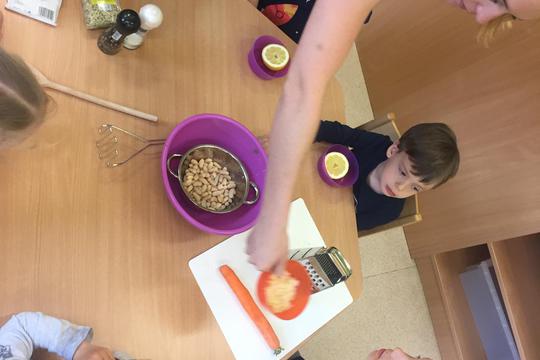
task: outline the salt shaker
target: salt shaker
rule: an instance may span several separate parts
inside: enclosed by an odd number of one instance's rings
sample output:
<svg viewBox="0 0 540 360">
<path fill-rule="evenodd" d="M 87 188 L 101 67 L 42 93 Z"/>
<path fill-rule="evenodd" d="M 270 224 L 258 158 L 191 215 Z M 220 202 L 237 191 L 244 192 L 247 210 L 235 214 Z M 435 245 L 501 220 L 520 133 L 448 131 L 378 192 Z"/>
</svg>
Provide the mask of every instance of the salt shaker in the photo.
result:
<svg viewBox="0 0 540 360">
<path fill-rule="evenodd" d="M 122 43 L 125 37 L 136 32 L 139 28 L 141 23 L 138 14 L 133 10 L 127 9 L 121 11 L 117 16 L 115 25 L 104 31 L 98 39 L 98 46 L 103 53 L 110 55 L 115 55 L 120 51 Z"/>
<path fill-rule="evenodd" d="M 144 39 L 149 30 L 155 29 L 161 25 L 163 19 L 163 15 L 161 9 L 156 5 L 152 4 L 148 4 L 141 7 L 139 11 L 139 16 L 141 21 L 141 25 L 138 31 L 130 35 L 125 38 L 123 46 L 128 49 L 132 50 L 138 48 L 143 43 Z"/>
</svg>

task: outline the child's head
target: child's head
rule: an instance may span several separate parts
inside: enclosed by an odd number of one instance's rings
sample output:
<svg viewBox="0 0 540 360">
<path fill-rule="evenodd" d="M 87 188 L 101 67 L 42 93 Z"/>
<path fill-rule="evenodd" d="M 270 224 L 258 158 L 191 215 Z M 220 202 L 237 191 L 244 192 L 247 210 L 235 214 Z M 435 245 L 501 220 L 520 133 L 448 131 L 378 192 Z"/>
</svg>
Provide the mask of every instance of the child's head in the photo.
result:
<svg viewBox="0 0 540 360">
<path fill-rule="evenodd" d="M 442 123 L 422 123 L 412 127 L 403 134 L 400 139 L 390 146 L 387 150 L 388 159 L 379 165 L 375 172 L 375 176 L 379 191 L 387 196 L 399 198 L 406 198 L 416 193 L 438 187 L 454 176 L 458 170 L 460 157 L 454 132 L 446 125 Z"/>
<path fill-rule="evenodd" d="M 425 360 L 430 360 L 429 358 L 419 357 L 414 357 L 406 353 L 400 348 L 392 349 L 381 349 L 371 352 L 368 356 L 367 360 L 414 360 L 418 359 Z"/>
<path fill-rule="evenodd" d="M 46 107 L 49 98 L 35 78 L 32 72 L 20 58 L 9 54 L 4 50 L 0 48 L 0 148 L 6 147 L 17 143 L 21 141 L 29 135 L 42 121 L 45 115 Z"/>
</svg>

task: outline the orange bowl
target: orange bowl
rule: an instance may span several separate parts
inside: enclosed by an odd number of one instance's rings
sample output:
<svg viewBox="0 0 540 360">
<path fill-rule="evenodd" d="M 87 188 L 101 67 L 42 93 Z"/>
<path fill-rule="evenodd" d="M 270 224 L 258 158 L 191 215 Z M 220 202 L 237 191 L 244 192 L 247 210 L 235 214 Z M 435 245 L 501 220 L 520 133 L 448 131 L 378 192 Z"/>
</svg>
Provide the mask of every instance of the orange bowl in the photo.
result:
<svg viewBox="0 0 540 360">
<path fill-rule="evenodd" d="M 263 305 L 266 308 L 278 317 L 284 320 L 290 320 L 300 315 L 307 305 L 311 292 L 312 284 L 306 269 L 298 261 L 289 260 L 286 265 L 286 270 L 290 275 L 292 277 L 299 281 L 299 283 L 296 289 L 296 293 L 291 303 L 292 307 L 287 310 L 277 313 L 273 312 L 269 305 L 267 304 L 265 290 L 268 285 L 272 272 L 265 272 L 260 275 L 257 286 L 257 294 L 260 301 Z"/>
</svg>

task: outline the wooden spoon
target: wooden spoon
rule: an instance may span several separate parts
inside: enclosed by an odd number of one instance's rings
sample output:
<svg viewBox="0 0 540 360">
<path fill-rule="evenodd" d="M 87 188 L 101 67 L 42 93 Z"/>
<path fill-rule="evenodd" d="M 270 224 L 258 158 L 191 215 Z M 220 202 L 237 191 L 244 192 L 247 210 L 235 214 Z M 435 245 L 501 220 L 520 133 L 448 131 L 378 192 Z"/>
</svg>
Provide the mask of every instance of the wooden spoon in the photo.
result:
<svg viewBox="0 0 540 360">
<path fill-rule="evenodd" d="M 96 97 L 70 88 L 66 86 L 57 83 L 50 80 L 42 73 L 34 67 L 28 64 L 34 75 L 41 86 L 59 91 L 66 94 L 76 97 L 107 108 L 128 114 L 146 120 L 154 122 L 158 122 L 158 116 L 146 113 L 121 105 L 105 100 Z"/>
</svg>

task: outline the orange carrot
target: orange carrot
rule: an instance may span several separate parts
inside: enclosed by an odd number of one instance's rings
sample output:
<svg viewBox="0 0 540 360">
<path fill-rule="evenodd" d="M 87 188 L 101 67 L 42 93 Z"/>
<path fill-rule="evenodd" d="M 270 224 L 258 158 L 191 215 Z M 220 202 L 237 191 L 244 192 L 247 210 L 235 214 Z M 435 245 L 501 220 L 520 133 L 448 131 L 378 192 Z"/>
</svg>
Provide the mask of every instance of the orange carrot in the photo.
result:
<svg viewBox="0 0 540 360">
<path fill-rule="evenodd" d="M 283 350 L 280 346 L 280 343 L 278 338 L 270 324 L 253 299 L 249 292 L 231 268 L 226 265 L 222 265 L 219 269 L 224 278 L 251 319 L 255 324 L 272 350 L 273 350 L 275 355 L 279 354 Z"/>
</svg>

